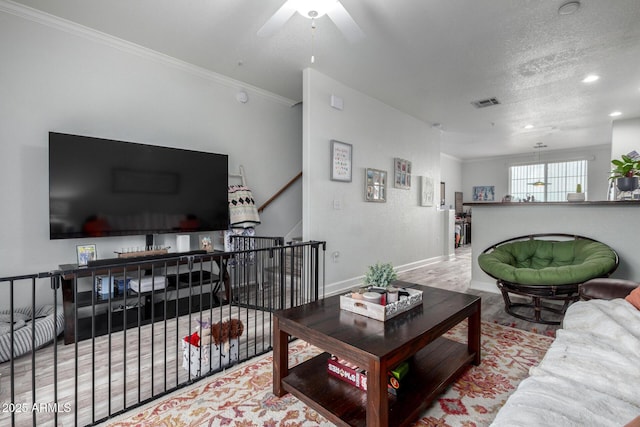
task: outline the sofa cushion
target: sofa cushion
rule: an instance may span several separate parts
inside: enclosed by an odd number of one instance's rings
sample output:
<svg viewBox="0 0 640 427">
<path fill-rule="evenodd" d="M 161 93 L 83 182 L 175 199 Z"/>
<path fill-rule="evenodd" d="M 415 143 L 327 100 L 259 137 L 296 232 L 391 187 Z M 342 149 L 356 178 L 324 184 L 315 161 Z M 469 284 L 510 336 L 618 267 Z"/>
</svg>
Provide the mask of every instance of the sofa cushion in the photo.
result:
<svg viewBox="0 0 640 427">
<path fill-rule="evenodd" d="M 496 278 L 507 282 L 528 285 L 553 285 L 576 284 L 597 277 L 605 276 L 617 266 L 617 255 L 613 250 L 603 243 L 585 239 L 578 239 L 562 241 L 555 241 L 531 239 L 527 240 L 510 242 L 499 246 L 489 253 L 483 253 L 478 258 L 479 265 L 486 272 Z"/>
<path fill-rule="evenodd" d="M 627 301 L 633 305 L 636 309 L 640 310 L 640 287 L 639 287 L 634 290 L 626 297 L 625 296 L 626 301 Z"/>
</svg>

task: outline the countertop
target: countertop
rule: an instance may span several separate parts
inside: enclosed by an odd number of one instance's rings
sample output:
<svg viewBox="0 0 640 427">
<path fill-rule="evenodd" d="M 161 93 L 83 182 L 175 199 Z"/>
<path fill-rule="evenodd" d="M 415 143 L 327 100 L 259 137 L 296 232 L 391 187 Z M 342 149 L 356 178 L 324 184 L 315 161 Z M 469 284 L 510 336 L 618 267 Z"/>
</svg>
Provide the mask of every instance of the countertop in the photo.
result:
<svg viewBox="0 0 640 427">
<path fill-rule="evenodd" d="M 538 206 L 573 206 L 577 207 L 592 206 L 624 207 L 633 206 L 640 206 L 640 200 L 630 200 L 608 201 L 602 200 L 604 201 L 593 201 L 571 202 L 471 202 L 463 203 L 463 206 L 480 207 L 484 206 L 491 207 L 525 207 Z"/>
</svg>

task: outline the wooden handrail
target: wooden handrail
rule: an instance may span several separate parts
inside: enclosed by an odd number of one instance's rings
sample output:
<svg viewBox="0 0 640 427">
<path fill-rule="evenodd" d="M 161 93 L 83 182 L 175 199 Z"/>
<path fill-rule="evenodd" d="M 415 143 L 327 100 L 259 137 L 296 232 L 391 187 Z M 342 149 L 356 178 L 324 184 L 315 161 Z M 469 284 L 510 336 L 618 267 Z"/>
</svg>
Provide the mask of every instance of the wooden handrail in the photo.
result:
<svg viewBox="0 0 640 427">
<path fill-rule="evenodd" d="M 258 212 L 260 213 L 270 204 L 299 179 L 301 178 L 303 173 L 301 171 L 269 199 L 263 204 L 258 208 Z"/>
</svg>

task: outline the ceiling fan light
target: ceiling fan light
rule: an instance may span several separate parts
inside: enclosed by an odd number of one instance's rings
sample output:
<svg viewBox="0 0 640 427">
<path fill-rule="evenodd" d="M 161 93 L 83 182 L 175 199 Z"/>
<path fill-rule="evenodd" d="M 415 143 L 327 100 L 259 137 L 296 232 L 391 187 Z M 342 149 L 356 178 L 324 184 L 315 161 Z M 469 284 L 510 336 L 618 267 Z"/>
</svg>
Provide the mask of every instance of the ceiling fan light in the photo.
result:
<svg viewBox="0 0 640 427">
<path fill-rule="evenodd" d="M 301 15 L 309 19 L 314 19 L 319 18 L 324 15 L 331 10 L 334 4 L 338 0 L 289 0 L 295 2 L 295 7 L 297 12 Z"/>
</svg>

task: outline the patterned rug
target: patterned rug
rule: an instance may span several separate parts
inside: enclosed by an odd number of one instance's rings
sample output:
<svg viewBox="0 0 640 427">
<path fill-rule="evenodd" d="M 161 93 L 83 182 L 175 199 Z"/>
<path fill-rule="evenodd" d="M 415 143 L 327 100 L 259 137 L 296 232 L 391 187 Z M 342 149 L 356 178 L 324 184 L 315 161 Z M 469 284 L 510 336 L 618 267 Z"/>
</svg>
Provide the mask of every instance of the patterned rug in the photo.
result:
<svg viewBox="0 0 640 427">
<path fill-rule="evenodd" d="M 257 359 L 251 360 L 176 392 L 166 397 L 113 419 L 102 425 L 115 426 L 231 426 L 238 427 L 261 426 L 269 427 L 284 426 L 329 426 L 333 424 L 289 394 L 279 399 L 272 394 L 272 356 L 268 354 Z M 528 374 L 529 368 L 539 363 L 553 339 L 549 337 L 502 326 L 494 323 L 482 322 L 482 364 L 469 369 L 436 400 L 415 422 L 414 426 L 453 426 L 476 427 L 489 425 L 497 412 L 517 386 Z M 297 341 L 290 346 L 290 367 L 320 353 L 319 349 L 302 341 Z M 447 333 L 447 338 L 466 343 L 467 327 L 465 322 Z"/>
</svg>

